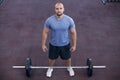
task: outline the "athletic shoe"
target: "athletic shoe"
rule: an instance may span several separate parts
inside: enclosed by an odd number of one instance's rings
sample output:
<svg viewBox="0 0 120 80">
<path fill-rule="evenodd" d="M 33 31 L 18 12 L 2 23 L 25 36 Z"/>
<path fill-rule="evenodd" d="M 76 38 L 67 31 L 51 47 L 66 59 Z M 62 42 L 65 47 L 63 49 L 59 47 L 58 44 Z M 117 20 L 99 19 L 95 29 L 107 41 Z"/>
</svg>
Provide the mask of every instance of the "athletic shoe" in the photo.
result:
<svg viewBox="0 0 120 80">
<path fill-rule="evenodd" d="M 47 77 L 51 77 L 52 76 L 53 68 L 48 68 L 46 75 Z"/>
<path fill-rule="evenodd" d="M 75 74 L 73 69 L 71 68 L 73 67 L 69 67 L 68 66 L 67 71 L 69 71 L 69 75 L 72 76 L 76 75 Z"/>
</svg>

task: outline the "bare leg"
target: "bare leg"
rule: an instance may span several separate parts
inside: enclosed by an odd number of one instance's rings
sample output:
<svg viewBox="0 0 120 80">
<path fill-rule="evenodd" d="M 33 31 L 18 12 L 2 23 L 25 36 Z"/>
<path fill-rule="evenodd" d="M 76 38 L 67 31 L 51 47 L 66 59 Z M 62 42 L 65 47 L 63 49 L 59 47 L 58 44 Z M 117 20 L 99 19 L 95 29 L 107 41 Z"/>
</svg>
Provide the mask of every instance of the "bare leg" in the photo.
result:
<svg viewBox="0 0 120 80">
<path fill-rule="evenodd" d="M 49 66 L 53 66 L 55 62 L 55 60 L 49 59 Z"/>
<path fill-rule="evenodd" d="M 65 60 L 66 67 L 67 66 L 71 66 L 71 58 L 67 59 L 69 60 Z"/>
<path fill-rule="evenodd" d="M 76 75 L 75 74 L 74 71 L 71 67 L 71 58 L 69 58 L 69 59 L 64 62 L 66 62 L 66 66 L 68 66 L 67 70 L 69 71 L 69 75 L 72 76 Z"/>
<path fill-rule="evenodd" d="M 46 75 L 47 77 L 51 77 L 52 75 L 53 68 L 51 66 L 53 66 L 55 62 L 55 60 L 49 59 L 49 65 L 50 67 L 48 69 Z"/>
</svg>

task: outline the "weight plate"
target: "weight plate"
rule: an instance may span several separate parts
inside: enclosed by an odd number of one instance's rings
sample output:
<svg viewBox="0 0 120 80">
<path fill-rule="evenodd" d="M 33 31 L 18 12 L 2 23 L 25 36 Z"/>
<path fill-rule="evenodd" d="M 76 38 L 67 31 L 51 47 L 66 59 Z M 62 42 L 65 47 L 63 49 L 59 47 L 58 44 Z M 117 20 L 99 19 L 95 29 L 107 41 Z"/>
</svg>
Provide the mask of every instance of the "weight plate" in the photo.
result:
<svg viewBox="0 0 120 80">
<path fill-rule="evenodd" d="M 93 68 L 92 59 L 91 58 L 87 58 L 87 63 L 86 63 L 88 67 L 87 69 L 87 73 L 88 77 L 91 77 L 93 74 Z"/>
<path fill-rule="evenodd" d="M 32 65 L 32 62 L 30 58 L 27 58 L 25 64 L 26 76 L 29 77 L 31 76 L 31 70 L 32 70 L 30 66 Z"/>
</svg>

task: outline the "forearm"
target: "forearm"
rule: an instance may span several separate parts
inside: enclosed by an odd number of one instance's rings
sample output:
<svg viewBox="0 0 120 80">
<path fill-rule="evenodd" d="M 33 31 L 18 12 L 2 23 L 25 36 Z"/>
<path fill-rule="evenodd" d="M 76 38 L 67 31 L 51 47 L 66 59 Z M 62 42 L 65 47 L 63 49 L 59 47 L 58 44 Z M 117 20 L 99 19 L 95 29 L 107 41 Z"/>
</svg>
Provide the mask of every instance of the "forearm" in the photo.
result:
<svg viewBox="0 0 120 80">
<path fill-rule="evenodd" d="M 76 35 L 76 31 L 75 31 L 71 34 L 72 42 L 72 46 L 75 46 L 76 47 L 77 38 L 76 37 L 77 33 Z"/>
<path fill-rule="evenodd" d="M 75 46 L 76 48 L 76 40 L 77 42 L 76 37 L 76 32 L 72 34 L 72 46 Z"/>
<path fill-rule="evenodd" d="M 47 33 L 43 31 L 42 38 L 42 46 L 46 44 L 47 37 Z"/>
</svg>

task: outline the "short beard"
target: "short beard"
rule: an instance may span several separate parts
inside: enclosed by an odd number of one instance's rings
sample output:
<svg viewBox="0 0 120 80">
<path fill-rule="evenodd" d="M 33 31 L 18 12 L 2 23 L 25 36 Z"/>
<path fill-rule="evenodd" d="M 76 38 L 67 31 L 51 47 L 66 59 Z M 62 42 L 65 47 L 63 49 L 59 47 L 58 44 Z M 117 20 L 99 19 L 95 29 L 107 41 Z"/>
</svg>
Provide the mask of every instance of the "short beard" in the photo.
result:
<svg viewBox="0 0 120 80">
<path fill-rule="evenodd" d="M 59 16 L 59 17 L 63 15 L 63 13 L 59 14 L 55 14 L 58 16 Z"/>
</svg>

